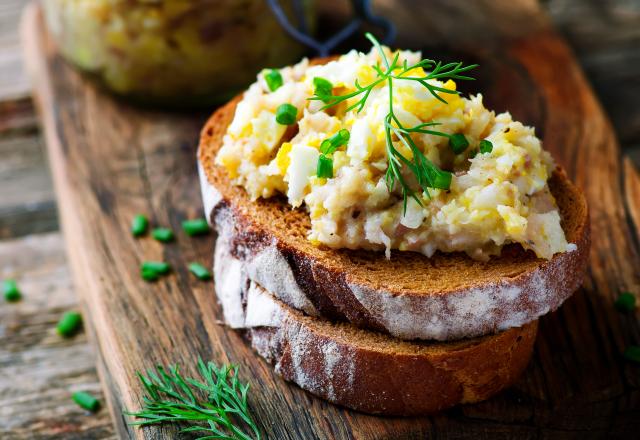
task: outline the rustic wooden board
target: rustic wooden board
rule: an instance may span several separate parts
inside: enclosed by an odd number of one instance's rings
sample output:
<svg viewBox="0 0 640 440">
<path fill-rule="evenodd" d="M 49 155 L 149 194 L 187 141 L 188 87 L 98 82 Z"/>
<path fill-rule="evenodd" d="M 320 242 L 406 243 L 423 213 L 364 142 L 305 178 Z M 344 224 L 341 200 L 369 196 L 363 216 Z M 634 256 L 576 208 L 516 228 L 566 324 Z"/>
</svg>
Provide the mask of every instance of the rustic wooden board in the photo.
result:
<svg viewBox="0 0 640 440">
<path fill-rule="evenodd" d="M 106 407 L 95 414 L 90 414 L 76 405 L 70 398 L 74 391 L 89 391 L 104 401 L 95 366 L 95 357 L 85 335 L 81 333 L 70 339 L 63 339 L 55 332 L 56 324 L 63 312 L 79 307 L 73 291 L 71 275 L 65 258 L 63 237 L 59 232 L 0 242 L 0 279 L 15 278 L 23 293 L 22 301 L 10 304 L 0 302 L 0 438 L 8 440 L 26 440 L 60 438 L 71 439 L 115 439 L 114 428 Z"/>
<path fill-rule="evenodd" d="M 622 166 L 619 150 L 609 125 L 566 45 L 551 31 L 533 2 L 476 2 L 481 6 L 464 9 L 462 1 L 441 2 L 441 15 L 425 12 L 417 27 L 404 29 L 404 41 L 412 34 L 419 41 L 439 42 L 447 35 L 446 12 L 457 18 L 455 48 L 467 50 L 483 63 L 480 83 L 489 104 L 500 110 L 510 108 L 518 119 L 537 126 L 546 145 L 585 191 L 591 207 L 594 234 L 590 269 L 584 288 L 557 312 L 542 319 L 534 360 L 516 386 L 489 401 L 429 417 L 405 419 L 367 416 L 335 407 L 283 382 L 247 348 L 239 335 L 218 325 L 220 315 L 211 284 L 195 281 L 186 271 L 186 263 L 195 260 L 211 265 L 213 236 L 195 240 L 179 235 L 176 243 L 163 246 L 149 239 L 134 240 L 127 231 L 133 214 L 146 211 L 155 223 L 179 229 L 181 219 L 202 215 L 195 169 L 195 148 L 198 130 L 206 115 L 174 115 L 135 109 L 107 97 L 68 67 L 56 54 L 44 31 L 38 11 L 31 9 L 24 18 L 24 34 L 28 57 L 46 137 L 70 260 L 90 325 L 90 337 L 100 352 L 99 366 L 118 433 L 123 437 L 150 438 L 175 438 L 175 430 L 169 427 L 137 429 L 129 427 L 121 409 L 139 407 L 141 391 L 133 372 L 158 363 L 178 363 L 190 367 L 197 355 L 220 362 L 239 363 L 242 375 L 253 383 L 250 405 L 268 438 L 420 438 L 440 436 L 455 438 L 585 438 L 634 436 L 640 426 L 639 366 L 623 362 L 620 354 L 628 344 L 640 342 L 638 315 L 620 315 L 611 304 L 620 289 L 640 291 L 638 272 L 640 259 L 638 196 L 640 181 L 631 163 Z M 146 284 L 139 279 L 138 263 L 145 259 L 166 259 L 175 269 L 173 275 L 155 284 Z M 480 38 L 467 38 L 494 21 L 511 23 L 508 29 L 498 29 L 496 40 L 485 31 Z M 402 8 L 387 12 L 401 21 Z M 505 14 L 510 21 L 496 20 L 496 13 Z"/>
</svg>

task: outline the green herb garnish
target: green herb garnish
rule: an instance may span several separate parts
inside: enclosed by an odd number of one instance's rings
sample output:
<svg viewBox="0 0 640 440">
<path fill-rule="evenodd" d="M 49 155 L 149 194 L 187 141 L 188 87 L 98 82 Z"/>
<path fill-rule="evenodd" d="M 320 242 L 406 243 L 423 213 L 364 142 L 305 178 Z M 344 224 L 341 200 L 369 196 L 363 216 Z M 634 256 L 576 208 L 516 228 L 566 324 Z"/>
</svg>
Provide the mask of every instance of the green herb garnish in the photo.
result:
<svg viewBox="0 0 640 440">
<path fill-rule="evenodd" d="M 82 324 L 82 318 L 79 312 L 71 311 L 63 314 L 57 325 L 57 331 L 61 336 L 66 337 L 71 337 L 75 335 L 80 329 Z"/>
<path fill-rule="evenodd" d="M 199 263 L 195 262 L 191 262 L 188 267 L 191 273 L 195 275 L 198 279 L 203 280 L 208 280 L 212 278 L 212 276 L 208 269 Z"/>
<path fill-rule="evenodd" d="M 485 139 L 481 141 L 480 140 L 479 149 L 480 153 L 484 154 L 492 152 L 493 146 L 493 145 L 490 140 Z"/>
<path fill-rule="evenodd" d="M 167 228 L 157 228 L 152 231 L 152 235 L 155 240 L 162 242 L 169 242 L 173 241 L 174 237 L 174 234 L 172 230 Z"/>
<path fill-rule="evenodd" d="M 186 220 L 182 222 L 182 227 L 185 233 L 190 236 L 204 235 L 210 233 L 210 228 L 207 220 L 203 218 L 198 219 Z"/>
<path fill-rule="evenodd" d="M 440 94 L 459 94 L 460 92 L 431 84 L 427 81 L 432 79 L 443 80 L 449 79 L 472 80 L 473 78 L 462 74 L 478 66 L 473 65 L 464 66 L 461 62 L 444 64 L 427 58 L 409 66 L 406 60 L 400 64 L 398 51 L 390 62 L 379 43 L 370 33 L 365 35 L 377 49 L 384 64 L 384 68 L 377 64 L 373 67 L 377 74 L 377 78 L 368 85 L 362 86 L 356 80 L 355 91 L 342 95 L 328 95 L 321 90 L 309 99 L 325 102 L 324 109 L 334 106 L 353 98 L 358 98 L 356 102 L 348 107 L 346 111 L 354 110 L 359 113 L 364 107 L 368 97 L 373 89 L 386 83 L 389 90 L 389 110 L 384 119 L 388 165 L 385 177 L 386 184 L 390 192 L 398 182 L 402 189 L 405 213 L 408 197 L 412 197 L 418 204 L 423 204 L 403 175 L 402 170 L 406 167 L 413 175 L 420 188 L 429 196 L 429 188 L 449 189 L 452 177 L 451 172 L 441 169 L 428 159 L 415 143 L 411 135 L 417 133 L 428 134 L 450 138 L 454 136 L 431 129 L 439 124 L 435 122 L 427 122 L 411 127 L 405 127 L 395 115 L 393 107 L 393 82 L 402 80 L 415 81 L 421 84 L 437 99 L 446 104 L 447 102 Z M 413 153 L 411 158 L 404 156 L 393 144 L 399 141 Z M 410 76 L 410 71 L 419 68 L 431 71 L 424 77 Z M 459 136 L 453 141 L 462 149 L 461 140 Z"/>
<path fill-rule="evenodd" d="M 72 396 L 73 401 L 81 407 L 91 412 L 96 412 L 100 407 L 100 401 L 90 394 L 86 392 L 75 392 Z"/>
<path fill-rule="evenodd" d="M 247 401 L 248 384 L 241 383 L 238 377 L 238 367 L 227 365 L 220 367 L 211 362 L 205 363 L 199 358 L 198 369 L 201 379 L 185 378 L 181 375 L 177 366 L 162 367 L 158 366 L 155 371 L 149 370 L 146 375 L 137 374 L 147 393 L 143 398 L 143 408 L 137 412 L 125 412 L 126 414 L 143 420 L 133 422 L 130 424 L 142 426 L 168 422 L 194 425 L 182 429 L 181 432 L 202 432 L 206 434 L 199 439 L 224 439 L 259 440 L 261 435 L 249 412 Z"/>
<path fill-rule="evenodd" d="M 333 84 L 328 80 L 324 78 L 320 77 L 314 77 L 313 80 L 314 88 L 314 92 L 315 96 L 321 97 L 322 102 L 326 103 L 330 102 L 333 95 Z"/>
<path fill-rule="evenodd" d="M 635 308 L 636 302 L 636 298 L 632 293 L 628 292 L 622 292 L 618 297 L 615 302 L 615 307 L 620 311 L 627 312 L 632 312 Z"/>
<path fill-rule="evenodd" d="M 279 106 L 276 111 L 276 120 L 279 124 L 284 125 L 291 125 L 295 123 L 297 119 L 297 113 L 298 111 L 296 107 L 288 103 L 286 103 Z"/>
<path fill-rule="evenodd" d="M 323 154 L 320 154 L 317 165 L 317 177 L 322 178 L 333 178 L 333 160 Z"/>
<path fill-rule="evenodd" d="M 264 78 L 270 91 L 273 92 L 275 91 L 283 85 L 283 80 L 282 76 L 279 71 L 275 69 L 272 69 L 264 74 Z"/>
<path fill-rule="evenodd" d="M 141 214 L 137 214 L 132 221 L 131 231 L 134 237 L 138 237 L 144 235 L 147 231 L 149 223 L 147 217 Z"/>
<path fill-rule="evenodd" d="M 449 145 L 452 150 L 455 154 L 459 154 L 463 152 L 467 149 L 469 145 L 468 141 L 463 134 L 457 133 L 449 137 Z"/>
<path fill-rule="evenodd" d="M 4 280 L 3 283 L 3 289 L 2 287 L 4 299 L 8 302 L 16 302 L 20 300 L 22 296 L 20 291 L 15 280 L 9 279 L 11 280 Z"/>
</svg>

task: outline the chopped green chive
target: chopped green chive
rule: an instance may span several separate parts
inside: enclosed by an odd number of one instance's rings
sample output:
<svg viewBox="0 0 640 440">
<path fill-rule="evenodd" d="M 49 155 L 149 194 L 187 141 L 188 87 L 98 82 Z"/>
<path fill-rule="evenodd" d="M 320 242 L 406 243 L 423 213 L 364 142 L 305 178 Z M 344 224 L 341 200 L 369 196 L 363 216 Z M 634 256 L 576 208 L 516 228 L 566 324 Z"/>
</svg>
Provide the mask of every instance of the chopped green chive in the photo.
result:
<svg viewBox="0 0 640 440">
<path fill-rule="evenodd" d="M 449 139 L 449 145 L 452 150 L 455 154 L 459 154 L 466 150 L 469 145 L 469 142 L 463 134 L 458 133 L 450 136 Z"/>
<path fill-rule="evenodd" d="M 57 331 L 61 336 L 66 337 L 70 337 L 76 334 L 80 330 L 82 322 L 82 318 L 79 312 L 71 311 L 63 314 L 57 325 Z"/>
<path fill-rule="evenodd" d="M 162 275 L 167 274 L 170 270 L 170 265 L 164 262 L 146 261 L 141 264 L 140 269 L 140 273 L 142 278 L 146 281 L 155 281 Z"/>
<path fill-rule="evenodd" d="M 282 76 L 279 71 L 275 69 L 272 69 L 263 75 L 270 91 L 273 92 L 275 91 L 283 85 L 283 80 Z"/>
<path fill-rule="evenodd" d="M 614 304 L 616 308 L 620 311 L 627 312 L 632 312 L 635 308 L 636 302 L 636 298 L 632 293 L 628 292 L 622 292 L 616 300 Z"/>
<path fill-rule="evenodd" d="M 149 223 L 147 217 L 141 214 L 137 214 L 132 221 L 131 230 L 133 236 L 138 237 L 144 235 L 147 231 Z"/>
<path fill-rule="evenodd" d="M 314 77 L 313 79 L 314 91 L 315 95 L 319 97 L 324 103 L 328 102 L 333 94 L 333 84 L 325 78 L 319 77 Z"/>
<path fill-rule="evenodd" d="M 323 154 L 321 154 L 318 159 L 317 168 L 317 177 L 322 178 L 333 178 L 333 160 Z"/>
<path fill-rule="evenodd" d="M 210 228 L 205 218 L 200 218 L 198 219 L 186 220 L 182 222 L 182 227 L 185 233 L 190 236 L 202 235 L 210 233 Z"/>
<path fill-rule="evenodd" d="M 167 274 L 170 270 L 170 266 L 167 262 L 146 261 L 141 264 L 141 270 L 154 271 L 160 274 Z"/>
<path fill-rule="evenodd" d="M 86 392 L 75 392 L 72 396 L 73 401 L 79 406 L 91 412 L 96 412 L 100 407 L 100 402 L 95 397 L 90 394 Z"/>
<path fill-rule="evenodd" d="M 298 111 L 296 107 L 288 103 L 286 103 L 279 106 L 276 111 L 276 120 L 279 124 L 284 125 L 291 125 L 295 123 L 297 118 L 297 113 Z"/>
<path fill-rule="evenodd" d="M 491 142 L 491 141 L 485 139 L 481 141 L 480 140 L 479 149 L 480 153 L 484 154 L 492 152 L 493 146 Z"/>
<path fill-rule="evenodd" d="M 479 151 L 474 149 L 475 150 L 472 150 L 469 154 L 469 158 L 472 159 L 476 157 Z"/>
<path fill-rule="evenodd" d="M 439 189 L 448 190 L 450 187 L 452 179 L 452 173 L 448 172 L 449 171 L 439 170 L 441 171 L 432 176 L 433 182 L 433 187 Z"/>
<path fill-rule="evenodd" d="M 339 147 L 347 144 L 350 138 L 350 134 L 348 130 L 342 129 L 332 136 L 322 141 L 320 148 L 321 153 L 326 155 L 335 152 Z"/>
<path fill-rule="evenodd" d="M 3 293 L 4 297 L 7 302 L 16 302 L 20 300 L 22 296 L 20 291 L 17 286 L 16 280 L 4 280 L 3 283 Z"/>
<path fill-rule="evenodd" d="M 167 228 L 157 228 L 152 231 L 152 234 L 153 238 L 161 242 L 169 242 L 173 241 L 174 237 L 174 234 L 172 230 Z"/>
<path fill-rule="evenodd" d="M 628 360 L 636 363 L 640 363 L 640 346 L 632 345 L 625 350 L 623 354 L 624 358 Z"/>
<path fill-rule="evenodd" d="M 207 269 L 202 265 L 196 262 L 194 262 L 189 264 L 188 268 L 198 279 L 203 280 L 208 280 L 212 278 L 212 276 L 208 269 Z"/>
</svg>

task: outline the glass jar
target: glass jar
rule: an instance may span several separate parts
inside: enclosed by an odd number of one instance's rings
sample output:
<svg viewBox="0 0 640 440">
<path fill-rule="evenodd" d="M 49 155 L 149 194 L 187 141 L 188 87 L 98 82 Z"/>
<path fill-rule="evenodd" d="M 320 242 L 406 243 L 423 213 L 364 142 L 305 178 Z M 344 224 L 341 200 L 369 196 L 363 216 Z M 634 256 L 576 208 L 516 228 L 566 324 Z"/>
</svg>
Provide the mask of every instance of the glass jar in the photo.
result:
<svg viewBox="0 0 640 440">
<path fill-rule="evenodd" d="M 43 0 L 48 26 L 56 41 L 63 56 L 82 70 L 88 72 L 115 93 L 145 104 L 178 107 L 206 106 L 226 100 L 253 82 L 258 71 L 263 68 L 283 66 L 298 61 L 306 49 L 286 34 L 274 17 L 265 0 Z M 316 22 L 311 0 L 303 0 L 301 11 L 312 29 Z M 293 0 L 280 1 L 288 12 L 293 12 Z"/>
</svg>

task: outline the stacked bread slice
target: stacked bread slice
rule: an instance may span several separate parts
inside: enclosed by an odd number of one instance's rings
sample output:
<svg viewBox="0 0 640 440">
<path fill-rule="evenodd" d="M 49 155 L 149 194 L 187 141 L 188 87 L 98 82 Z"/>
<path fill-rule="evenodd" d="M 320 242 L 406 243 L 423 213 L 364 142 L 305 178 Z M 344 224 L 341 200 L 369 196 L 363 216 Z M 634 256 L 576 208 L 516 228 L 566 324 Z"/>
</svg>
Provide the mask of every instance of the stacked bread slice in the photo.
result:
<svg viewBox="0 0 640 440">
<path fill-rule="evenodd" d="M 533 349 L 539 317 L 556 308 L 578 288 L 584 275 L 589 246 L 589 224 L 586 200 L 560 169 L 550 179 L 550 188 L 558 203 L 567 240 L 577 245 L 575 251 L 558 254 L 551 260 L 541 260 L 517 245 L 505 246 L 501 256 L 484 263 L 458 254 L 437 254 L 430 258 L 410 252 L 394 252 L 389 260 L 383 254 L 367 251 L 333 250 L 313 246 L 306 238 L 310 223 L 307 212 L 291 209 L 282 198 L 250 200 L 242 188 L 231 185 L 226 171 L 213 163 L 235 109 L 238 97 L 214 113 L 201 133 L 198 163 L 206 215 L 218 233 L 214 261 L 216 295 L 223 308 L 225 321 L 231 327 L 245 331 L 255 350 L 273 365 L 277 373 L 307 390 L 334 403 L 371 413 L 410 415 L 434 412 L 457 404 L 484 400 L 514 382 L 524 369 Z"/>
</svg>

